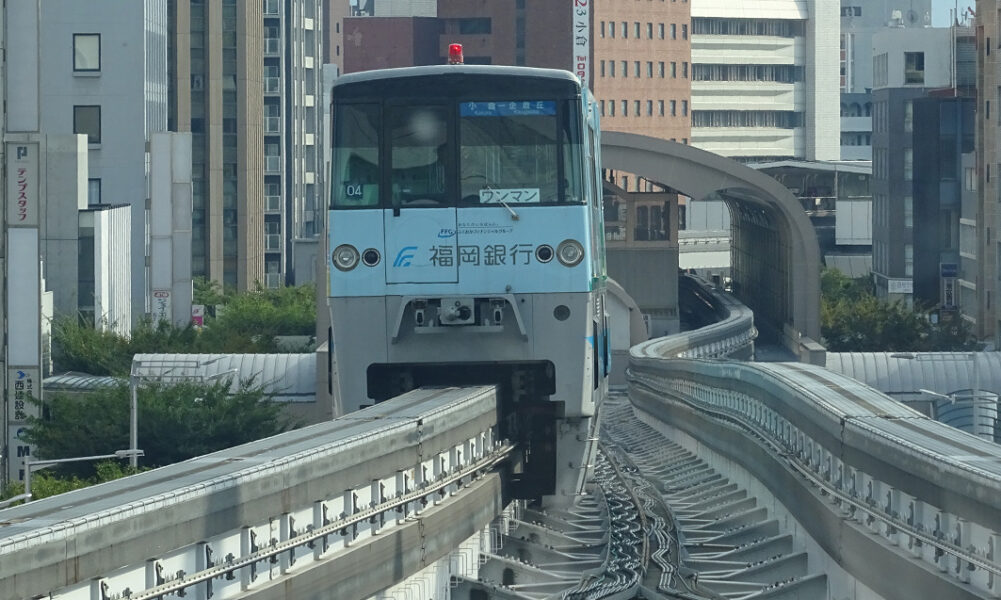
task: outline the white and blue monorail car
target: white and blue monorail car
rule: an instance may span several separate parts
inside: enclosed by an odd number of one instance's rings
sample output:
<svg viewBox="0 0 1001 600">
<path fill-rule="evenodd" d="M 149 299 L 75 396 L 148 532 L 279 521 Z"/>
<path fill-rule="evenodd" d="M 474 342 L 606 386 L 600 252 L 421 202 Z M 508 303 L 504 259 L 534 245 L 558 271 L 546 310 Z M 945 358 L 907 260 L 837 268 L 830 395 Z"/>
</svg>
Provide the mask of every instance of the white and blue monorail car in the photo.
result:
<svg viewBox="0 0 1001 600">
<path fill-rule="evenodd" d="M 520 67 L 445 65 L 364 72 L 340 77 L 333 87 L 329 231 L 330 304 L 340 405 L 345 412 L 427 385 L 497 384 L 501 396 L 502 434 L 518 442 L 525 451 L 514 477 L 522 497 L 552 496 L 568 499 L 581 491 L 596 436 L 598 406 L 606 391 L 610 356 L 604 296 L 606 275 L 601 200 L 598 116 L 593 98 L 570 72 Z"/>
</svg>

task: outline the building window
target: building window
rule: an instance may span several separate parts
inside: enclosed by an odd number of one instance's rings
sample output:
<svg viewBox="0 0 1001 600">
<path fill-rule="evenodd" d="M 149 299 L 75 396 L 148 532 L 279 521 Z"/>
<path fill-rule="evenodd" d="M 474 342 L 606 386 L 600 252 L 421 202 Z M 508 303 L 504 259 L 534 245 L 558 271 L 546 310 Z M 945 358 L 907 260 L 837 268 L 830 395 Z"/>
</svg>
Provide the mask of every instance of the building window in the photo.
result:
<svg viewBox="0 0 1001 600">
<path fill-rule="evenodd" d="M 688 116 L 688 100 L 682 100 L 682 115 L 684 116 Z"/>
<path fill-rule="evenodd" d="M 677 106 L 677 101 L 675 100 L 670 100 L 670 115 L 672 116 L 676 116 L 677 112 L 676 110 Z"/>
<path fill-rule="evenodd" d="M 636 39 L 640 39 L 641 35 L 641 24 L 638 22 L 634 22 L 634 36 Z"/>
<path fill-rule="evenodd" d="M 677 25 L 672 23 L 670 26 L 670 39 L 674 40 L 677 39 Z"/>
<path fill-rule="evenodd" d="M 459 30 L 459 34 L 467 35 L 468 34 L 490 34 L 492 29 L 490 18 L 466 18 L 458 20 Z"/>
<path fill-rule="evenodd" d="M 908 133 L 913 131 L 913 100 L 908 100 L 904 102 L 904 119 L 903 124 L 904 132 L 908 132 Z"/>
<path fill-rule="evenodd" d="M 906 244 L 904 247 L 904 274 L 907 278 L 913 276 L 913 266 L 914 262 L 913 253 L 913 244 Z"/>
<path fill-rule="evenodd" d="M 682 24 L 682 39 L 687 40 L 688 38 L 688 25 L 686 24 Z"/>
<path fill-rule="evenodd" d="M 604 100 L 600 100 L 600 114 L 601 116 L 605 116 L 605 102 Z"/>
<path fill-rule="evenodd" d="M 633 112 L 634 116 L 640 116 L 641 114 L 641 104 L 640 100 L 634 100 L 633 105 Z"/>
<path fill-rule="evenodd" d="M 605 77 L 605 61 L 601 59 L 600 64 L 600 75 L 601 77 Z"/>
<path fill-rule="evenodd" d="M 665 74 L 665 63 L 661 60 L 658 64 L 658 68 L 659 76 L 660 78 L 664 78 Z"/>
<path fill-rule="evenodd" d="M 634 61 L 634 76 L 638 78 L 641 77 L 641 65 L 640 61 Z"/>
<path fill-rule="evenodd" d="M 614 100 L 609 100 L 608 105 L 609 116 L 614 118 L 615 114 L 615 107 L 616 105 Z"/>
<path fill-rule="evenodd" d="M 671 63 L 671 68 L 670 70 L 672 79 L 677 77 L 677 63 L 673 61 Z"/>
<path fill-rule="evenodd" d="M 651 61 L 647 61 L 646 66 L 647 64 L 647 77 L 652 79 L 653 75 L 653 62 Z"/>
<path fill-rule="evenodd" d="M 924 52 L 904 52 L 905 62 L 904 84 L 923 84 L 925 80 L 924 73 L 925 69 L 924 62 Z"/>
<path fill-rule="evenodd" d="M 659 39 L 664 39 L 665 37 L 665 27 L 663 23 L 659 23 L 658 26 L 658 35 Z"/>
<path fill-rule="evenodd" d="M 88 180 L 88 205 L 94 205 L 101 204 L 101 178 L 92 178 Z"/>
<path fill-rule="evenodd" d="M 649 22 L 647 24 L 646 22 L 647 38 L 649 39 L 653 39 L 653 24 Z"/>
<path fill-rule="evenodd" d="M 621 22 L 621 36 L 624 40 L 628 38 L 628 23 L 626 22 Z"/>
<path fill-rule="evenodd" d="M 603 38 L 605 37 L 605 21 L 601 21 L 600 23 L 599 32 L 600 37 Z"/>
<path fill-rule="evenodd" d="M 682 77 L 684 78 L 688 78 L 688 63 L 689 62 L 686 61 L 682 62 Z"/>
<path fill-rule="evenodd" d="M 73 132 L 77 134 L 83 134 L 88 135 L 88 144 L 99 144 L 101 141 L 101 107 L 96 105 L 78 105 L 73 108 L 74 112 L 73 117 Z"/>
<path fill-rule="evenodd" d="M 628 116 L 628 101 L 624 99 L 622 100 L 621 101 L 621 114 L 623 117 Z"/>
<path fill-rule="evenodd" d="M 647 100 L 646 103 L 646 110 L 647 116 L 653 116 L 653 101 L 651 100 Z"/>
<path fill-rule="evenodd" d="M 903 200 L 904 208 L 904 227 L 913 227 L 913 201 L 912 196 L 904 196 Z"/>
<path fill-rule="evenodd" d="M 658 100 L 658 112 L 659 116 L 664 116 L 665 112 L 665 105 L 664 100 Z"/>
<path fill-rule="evenodd" d="M 621 61 L 621 69 L 622 77 L 628 77 L 628 61 Z"/>
<path fill-rule="evenodd" d="M 609 61 L 609 76 L 613 78 L 617 75 L 615 75 L 615 70 L 616 64 L 614 60 L 610 60 L 612 61 Z"/>
<path fill-rule="evenodd" d="M 970 191 L 976 191 L 976 170 L 973 168 L 965 168 L 964 171 L 964 186 L 965 190 Z"/>
<path fill-rule="evenodd" d="M 904 173 L 903 173 L 905 181 L 911 181 L 913 178 L 913 149 L 908 148 L 904 150 L 903 158 L 904 160 Z"/>
<path fill-rule="evenodd" d="M 101 57 L 100 34 L 73 34 L 73 40 L 74 54 L 73 58 L 74 72 L 99 72 L 101 68 Z"/>
<path fill-rule="evenodd" d="M 615 22 L 609 22 L 608 25 L 608 29 L 609 37 L 614 38 L 616 37 L 616 26 Z"/>
</svg>

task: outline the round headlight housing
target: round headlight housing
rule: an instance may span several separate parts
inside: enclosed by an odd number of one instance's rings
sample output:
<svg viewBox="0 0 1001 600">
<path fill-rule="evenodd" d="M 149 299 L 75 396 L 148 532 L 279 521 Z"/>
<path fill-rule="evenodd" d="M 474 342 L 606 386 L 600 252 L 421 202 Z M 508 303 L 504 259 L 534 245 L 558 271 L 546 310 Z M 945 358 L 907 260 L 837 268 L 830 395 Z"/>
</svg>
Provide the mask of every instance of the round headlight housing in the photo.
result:
<svg viewBox="0 0 1001 600">
<path fill-rule="evenodd" d="M 551 261 L 554 255 L 554 251 L 552 247 L 546 244 L 542 244 L 536 248 L 535 253 L 537 260 L 541 263 L 547 263 Z"/>
<path fill-rule="evenodd" d="M 341 271 L 349 271 L 353 269 L 358 265 L 360 256 L 356 248 L 347 244 L 336 247 L 332 253 L 332 261 L 335 267 Z"/>
<path fill-rule="evenodd" d="M 564 266 L 571 267 L 575 266 L 583 260 L 584 256 L 584 248 L 577 240 L 568 239 L 560 243 L 556 253 L 559 260 Z"/>
<path fill-rule="evenodd" d="M 370 248 L 365 250 L 362 254 L 362 260 L 366 266 L 373 267 L 379 264 L 381 259 L 381 255 L 377 249 L 373 248 Z"/>
</svg>

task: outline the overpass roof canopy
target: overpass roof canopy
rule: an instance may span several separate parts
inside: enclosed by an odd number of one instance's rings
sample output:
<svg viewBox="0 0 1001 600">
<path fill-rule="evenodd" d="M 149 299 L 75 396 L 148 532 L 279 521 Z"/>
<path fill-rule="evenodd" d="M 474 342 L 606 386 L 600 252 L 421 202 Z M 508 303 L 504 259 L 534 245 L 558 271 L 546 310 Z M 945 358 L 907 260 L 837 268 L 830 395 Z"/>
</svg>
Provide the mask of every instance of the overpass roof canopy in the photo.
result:
<svg viewBox="0 0 1001 600">
<path fill-rule="evenodd" d="M 827 352 L 826 368 L 841 373 L 894 397 L 921 395 L 922 388 L 946 395 L 977 388 L 1001 395 L 1001 352 L 895 352 Z M 979 387 L 977 381 L 979 375 Z"/>
</svg>

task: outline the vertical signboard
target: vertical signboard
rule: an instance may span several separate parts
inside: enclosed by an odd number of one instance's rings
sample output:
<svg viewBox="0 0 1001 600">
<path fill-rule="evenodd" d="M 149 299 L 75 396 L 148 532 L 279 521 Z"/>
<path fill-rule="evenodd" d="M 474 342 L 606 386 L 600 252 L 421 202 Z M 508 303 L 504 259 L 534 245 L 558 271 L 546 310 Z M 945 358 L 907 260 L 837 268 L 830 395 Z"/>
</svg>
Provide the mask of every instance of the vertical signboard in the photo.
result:
<svg viewBox="0 0 1001 600">
<path fill-rule="evenodd" d="M 33 143 L 10 143 L 7 147 L 7 224 L 12 227 L 24 226 L 29 227 L 39 227 L 39 200 L 38 177 L 39 173 L 38 146 Z"/>
<path fill-rule="evenodd" d="M 154 322 L 165 322 L 169 324 L 173 323 L 172 313 L 171 290 L 161 289 L 154 289 L 152 295 L 152 313 Z"/>
<path fill-rule="evenodd" d="M 591 0 L 571 0 L 572 6 L 573 50 L 572 48 L 573 64 L 572 71 L 580 78 L 583 87 L 590 88 L 591 84 L 590 77 L 591 68 L 590 59 L 590 4 Z"/>
<path fill-rule="evenodd" d="M 28 401 L 29 397 L 40 399 L 42 394 L 40 377 L 41 349 L 41 281 L 39 243 L 40 193 L 40 149 L 37 142 L 8 142 L 5 147 L 6 215 L 7 286 L 6 290 L 7 324 L 6 338 L 7 380 L 4 388 L 5 404 L 6 480 L 23 480 L 23 463 L 32 453 L 31 447 L 22 439 L 29 417 L 39 415 L 39 407 Z"/>
<path fill-rule="evenodd" d="M 24 439 L 29 417 L 38 415 L 38 407 L 30 401 L 39 399 L 41 383 L 39 367 L 18 367 L 12 366 L 7 368 L 7 385 L 6 394 L 8 399 L 7 422 L 7 432 L 10 463 L 10 480 L 19 481 L 24 479 L 23 463 L 32 456 L 32 448 Z"/>
</svg>

